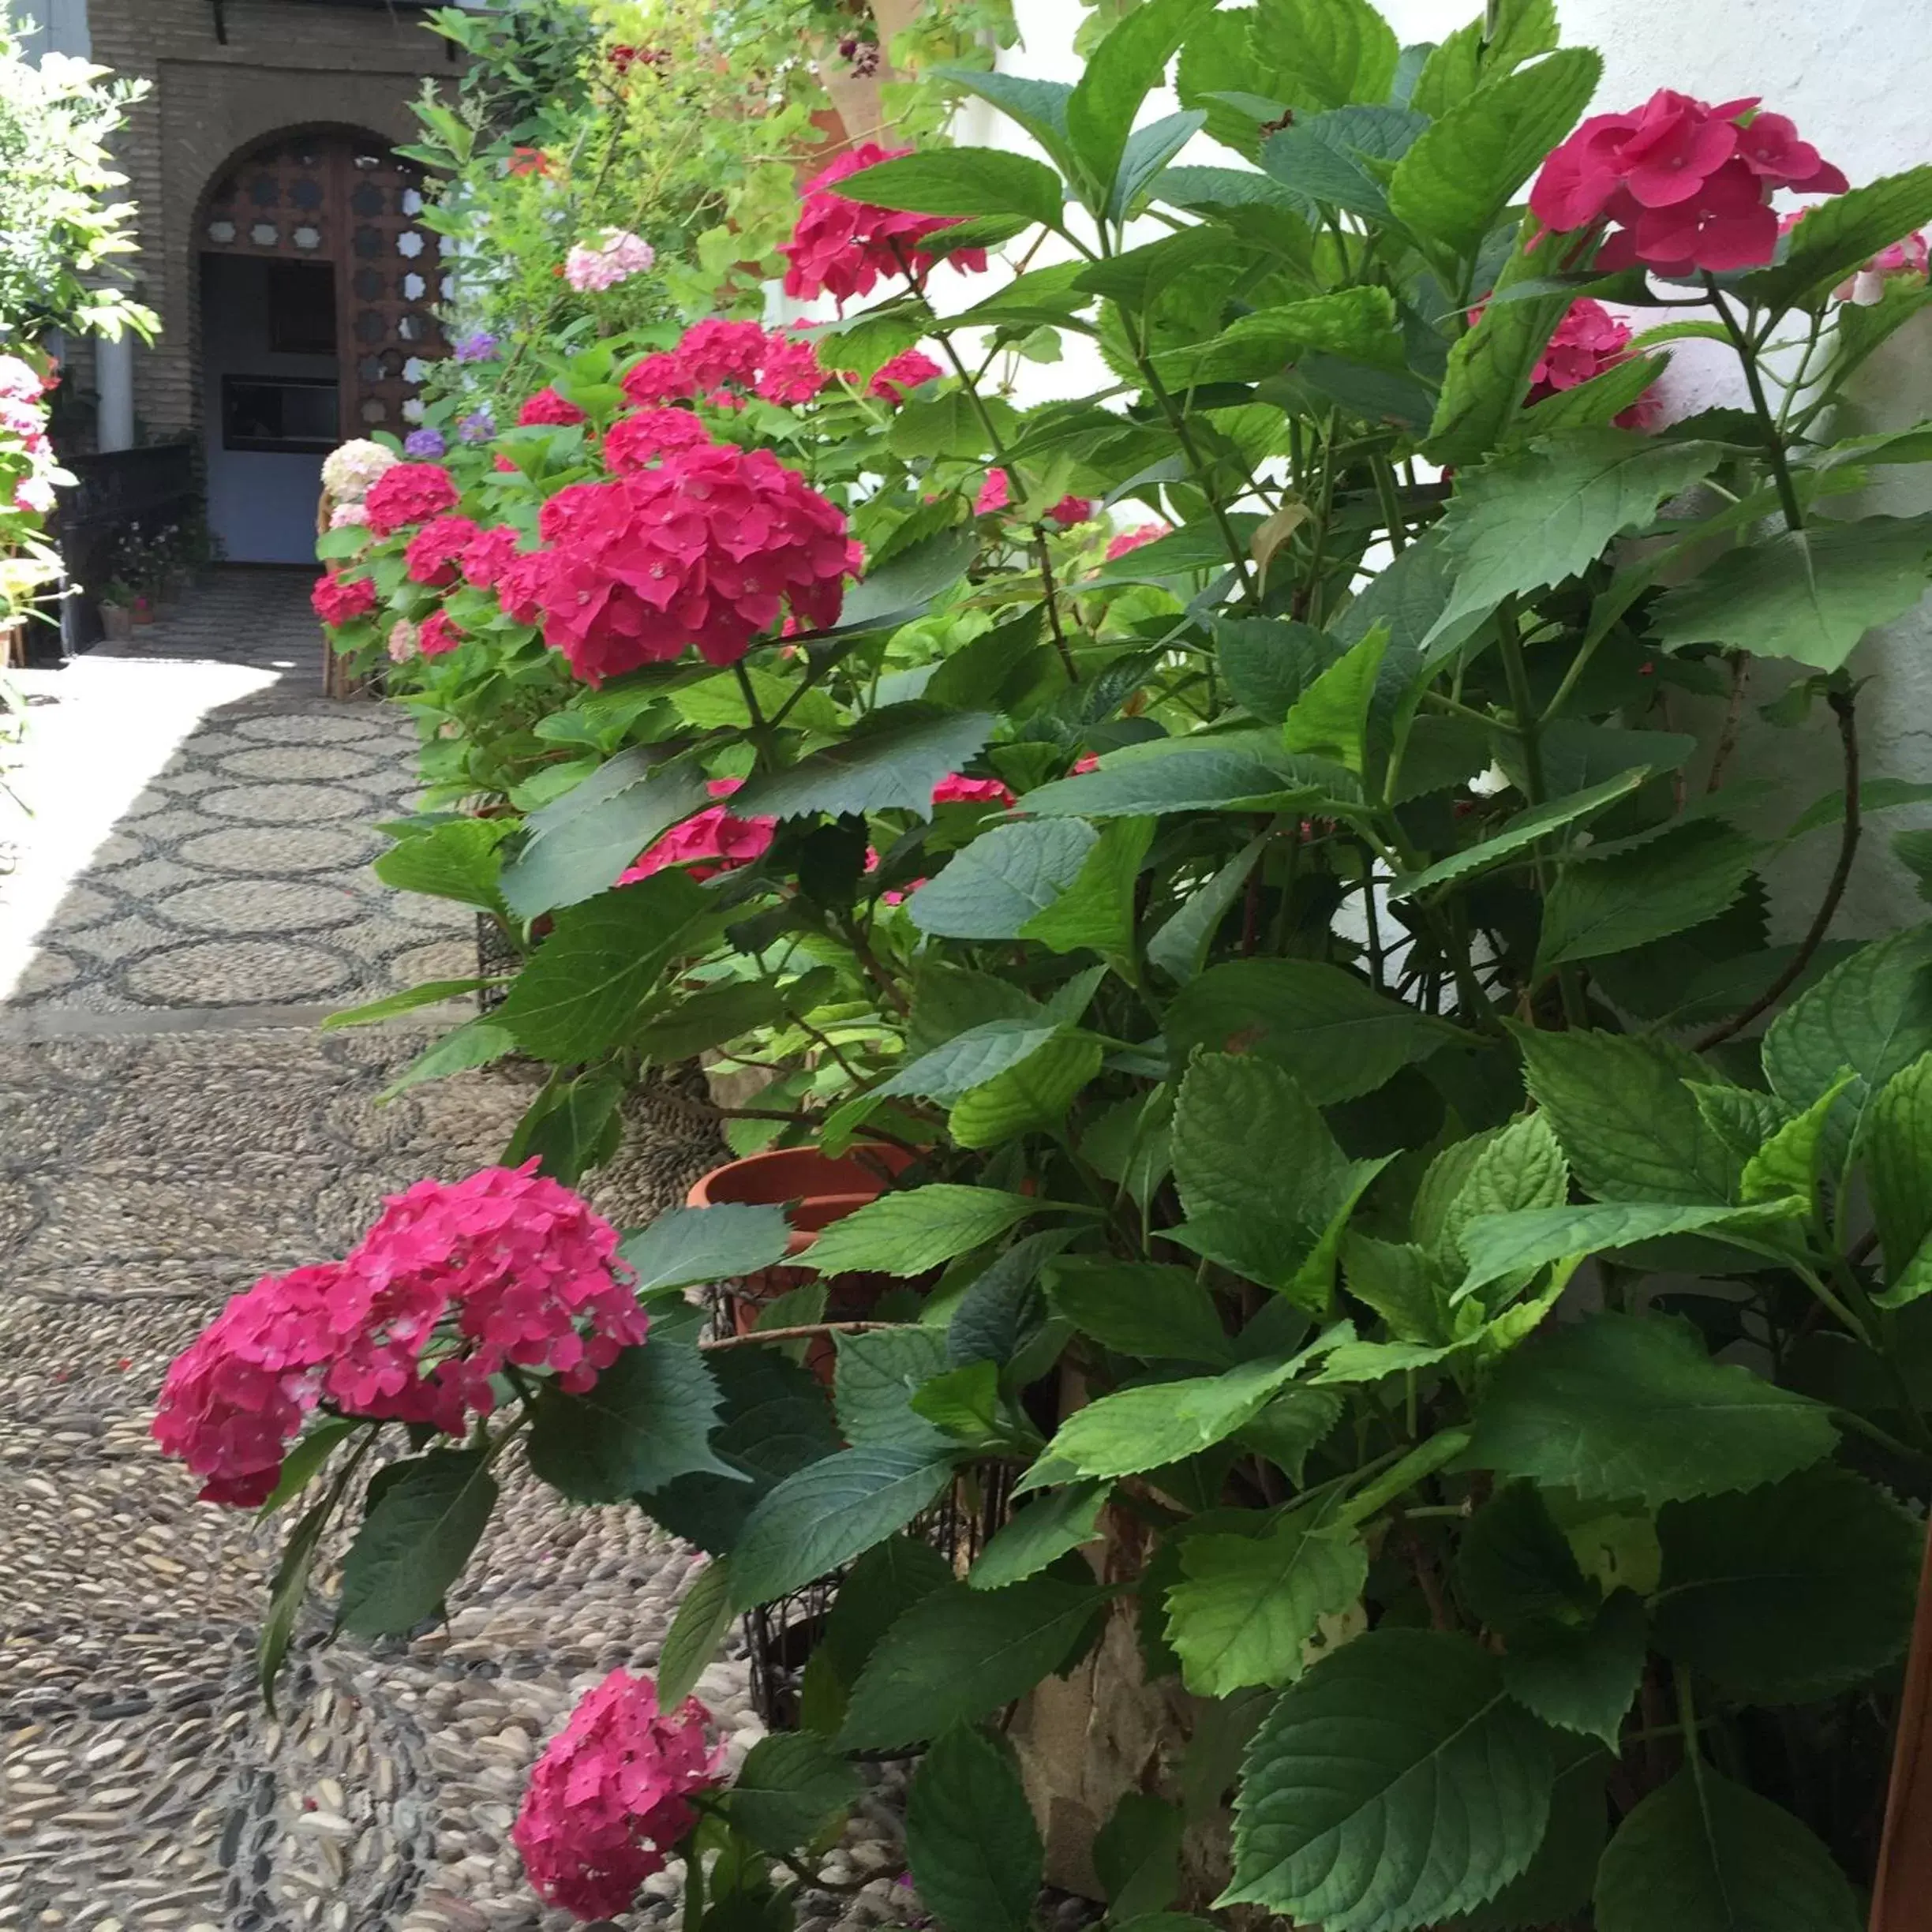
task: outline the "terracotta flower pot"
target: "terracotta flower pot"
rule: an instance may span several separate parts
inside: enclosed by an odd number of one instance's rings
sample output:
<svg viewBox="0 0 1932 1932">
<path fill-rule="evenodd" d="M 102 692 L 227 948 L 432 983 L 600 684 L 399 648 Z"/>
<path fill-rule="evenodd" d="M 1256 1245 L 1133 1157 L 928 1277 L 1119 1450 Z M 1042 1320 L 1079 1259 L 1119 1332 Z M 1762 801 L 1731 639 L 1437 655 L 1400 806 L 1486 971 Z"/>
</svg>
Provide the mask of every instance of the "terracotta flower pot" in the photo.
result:
<svg viewBox="0 0 1932 1932">
<path fill-rule="evenodd" d="M 107 641 L 125 641 L 131 636 L 134 622 L 133 614 L 130 607 L 122 605 L 103 605 L 100 608 L 104 637 Z"/>
<path fill-rule="evenodd" d="M 877 1200 L 918 1157 L 912 1151 L 884 1143 L 856 1144 L 844 1157 L 835 1159 L 813 1148 L 773 1149 L 732 1162 L 702 1177 L 688 1192 L 687 1204 L 696 1208 L 727 1204 L 788 1206 L 792 1230 L 787 1252 L 794 1260 L 807 1252 L 823 1228 Z M 807 1267 L 780 1264 L 743 1279 L 727 1294 L 735 1334 L 753 1332 L 765 1308 L 780 1296 L 821 1279 Z M 860 1272 L 829 1279 L 826 1320 L 864 1320 L 888 1291 L 906 1284 L 889 1275 Z M 836 1347 L 829 1337 L 814 1339 L 807 1350 L 807 1366 L 829 1387 L 836 1366 Z"/>
</svg>

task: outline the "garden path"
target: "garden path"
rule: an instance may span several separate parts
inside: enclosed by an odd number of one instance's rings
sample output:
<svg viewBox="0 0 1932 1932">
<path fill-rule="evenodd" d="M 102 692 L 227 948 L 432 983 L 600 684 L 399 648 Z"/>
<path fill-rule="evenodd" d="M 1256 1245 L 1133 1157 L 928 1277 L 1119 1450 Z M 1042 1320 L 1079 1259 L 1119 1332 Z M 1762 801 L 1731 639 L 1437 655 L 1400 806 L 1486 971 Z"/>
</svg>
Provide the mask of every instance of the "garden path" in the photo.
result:
<svg viewBox="0 0 1932 1932">
<path fill-rule="evenodd" d="M 399 987 L 474 971 L 468 915 L 389 893 L 367 871 L 378 821 L 402 807 L 411 781 L 411 727 L 393 708 L 324 698 L 304 575 L 230 571 L 177 616 L 55 672 L 25 673 L 34 728 L 16 785 L 37 815 L 0 824 L 13 867 L 0 881 L 0 1932 L 67 1926 L 90 1932 L 534 1932 L 571 1923 L 536 1904 L 507 1836 L 527 1766 L 577 1692 L 617 1664 L 650 1665 L 691 1558 L 627 1511 L 567 1510 L 515 1481 L 442 1629 L 404 1645 L 324 1646 L 319 1615 L 304 1623 L 273 1720 L 260 1709 L 251 1661 L 279 1528 L 195 1502 L 193 1480 L 157 1454 L 147 1428 L 164 1367 L 223 1301 L 262 1272 L 343 1252 L 388 1193 L 428 1173 L 451 1178 L 496 1157 L 524 1099 L 515 1075 L 470 1074 L 376 1105 L 378 1091 L 433 1030 L 417 1023 L 324 1034 L 326 1011 Z M 701 1687 L 741 1741 L 751 1734 L 741 1665 L 716 1665 Z M 668 1877 L 644 1915 L 671 1910 Z"/>
</svg>

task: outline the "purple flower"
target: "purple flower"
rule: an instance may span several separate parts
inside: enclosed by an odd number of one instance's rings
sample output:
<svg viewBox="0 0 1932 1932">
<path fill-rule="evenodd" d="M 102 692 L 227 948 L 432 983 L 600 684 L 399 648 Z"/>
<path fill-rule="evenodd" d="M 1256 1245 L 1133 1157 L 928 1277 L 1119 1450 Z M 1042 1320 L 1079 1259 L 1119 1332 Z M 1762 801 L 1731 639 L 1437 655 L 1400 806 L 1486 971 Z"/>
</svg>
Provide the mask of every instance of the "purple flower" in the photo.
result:
<svg viewBox="0 0 1932 1932">
<path fill-rule="evenodd" d="M 486 331 L 477 331 L 459 339 L 455 346 L 455 354 L 457 360 L 464 363 L 488 361 L 494 357 L 499 346 L 499 339 Z"/>
<path fill-rule="evenodd" d="M 488 440 L 496 434 L 496 428 L 493 415 L 486 405 L 460 419 L 457 425 L 459 437 L 464 442 L 474 443 Z"/>
<path fill-rule="evenodd" d="M 435 428 L 424 427 L 411 432 L 404 441 L 405 453 L 414 458 L 436 459 L 444 455 L 447 446 L 443 434 Z"/>
</svg>

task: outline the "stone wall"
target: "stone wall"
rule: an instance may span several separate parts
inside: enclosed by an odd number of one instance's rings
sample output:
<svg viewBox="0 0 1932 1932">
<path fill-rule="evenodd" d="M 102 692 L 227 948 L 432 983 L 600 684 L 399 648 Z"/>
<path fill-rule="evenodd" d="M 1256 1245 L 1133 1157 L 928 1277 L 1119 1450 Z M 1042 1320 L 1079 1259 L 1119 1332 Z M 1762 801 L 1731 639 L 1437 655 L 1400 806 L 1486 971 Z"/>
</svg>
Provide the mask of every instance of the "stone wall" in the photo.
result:
<svg viewBox="0 0 1932 1932">
<path fill-rule="evenodd" d="M 148 77 L 153 92 L 135 111 L 122 152 L 130 196 L 140 204 L 138 272 L 164 329 L 155 346 L 137 353 L 136 410 L 146 434 L 152 439 L 198 427 L 200 406 L 197 219 L 204 194 L 238 152 L 280 131 L 334 125 L 369 132 L 392 145 L 411 138 L 415 125 L 407 106 L 425 76 L 446 83 L 455 72 L 444 43 L 411 13 L 276 0 L 225 0 L 226 44 L 218 39 L 213 0 L 92 0 L 89 11 L 93 58 L 125 74 Z"/>
</svg>

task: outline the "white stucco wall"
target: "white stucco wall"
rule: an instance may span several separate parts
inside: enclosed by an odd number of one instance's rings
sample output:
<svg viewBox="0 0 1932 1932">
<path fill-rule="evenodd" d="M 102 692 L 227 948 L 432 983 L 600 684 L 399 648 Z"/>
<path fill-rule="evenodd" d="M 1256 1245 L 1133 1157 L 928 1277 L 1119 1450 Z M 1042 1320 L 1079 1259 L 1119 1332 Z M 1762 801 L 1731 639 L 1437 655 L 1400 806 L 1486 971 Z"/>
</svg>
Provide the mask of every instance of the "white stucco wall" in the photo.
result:
<svg viewBox="0 0 1932 1932">
<path fill-rule="evenodd" d="M 1557 0 L 1565 42 L 1595 46 L 1605 58 L 1597 110 L 1621 110 L 1667 85 L 1711 100 L 1758 93 L 1859 183 L 1932 156 L 1932 0 Z M 1867 773 L 1932 781 L 1932 605 L 1867 639 L 1852 663 L 1870 681 L 1859 703 Z M 1923 914 L 1910 878 L 1889 856 L 1890 833 L 1932 821 L 1923 807 L 1889 814 L 1870 823 L 1837 930 L 1844 934 L 1880 930 Z M 1932 419 L 1932 315 L 1904 330 L 1862 378 L 1855 430 Z M 1837 743 L 1822 715 L 1810 732 L 1758 734 L 1757 769 L 1782 787 L 1775 827 L 1837 781 Z M 1002 69 L 1042 78 L 1074 80 L 1081 69 L 1071 41 L 1086 12 L 1077 0 L 1016 0 L 1022 44 L 1001 54 Z M 1836 855 L 1834 834 L 1817 833 L 1769 867 L 1781 937 L 1804 926 Z M 1726 352 L 1717 344 L 1693 343 L 1681 347 L 1665 383 L 1684 409 L 1741 389 Z M 1481 0 L 1378 0 L 1405 43 L 1439 39 L 1477 13 Z M 1022 399 L 1038 401 L 1098 387 L 1104 374 L 1083 343 L 1071 339 L 1064 363 L 1024 367 L 1019 380 Z M 964 142 L 1027 148 L 1026 137 L 983 103 L 964 110 L 957 134 Z M 1891 485 L 1881 505 L 1893 513 L 1932 509 L 1932 485 Z M 963 306 L 975 298 L 968 278 L 940 274 L 931 292 L 942 307 Z M 1202 141 L 1185 158 L 1226 161 L 1226 152 Z M 1172 110 L 1172 97 L 1155 99 L 1144 118 Z M 1762 698 L 1772 696 L 1782 678 L 1765 672 Z"/>
</svg>

